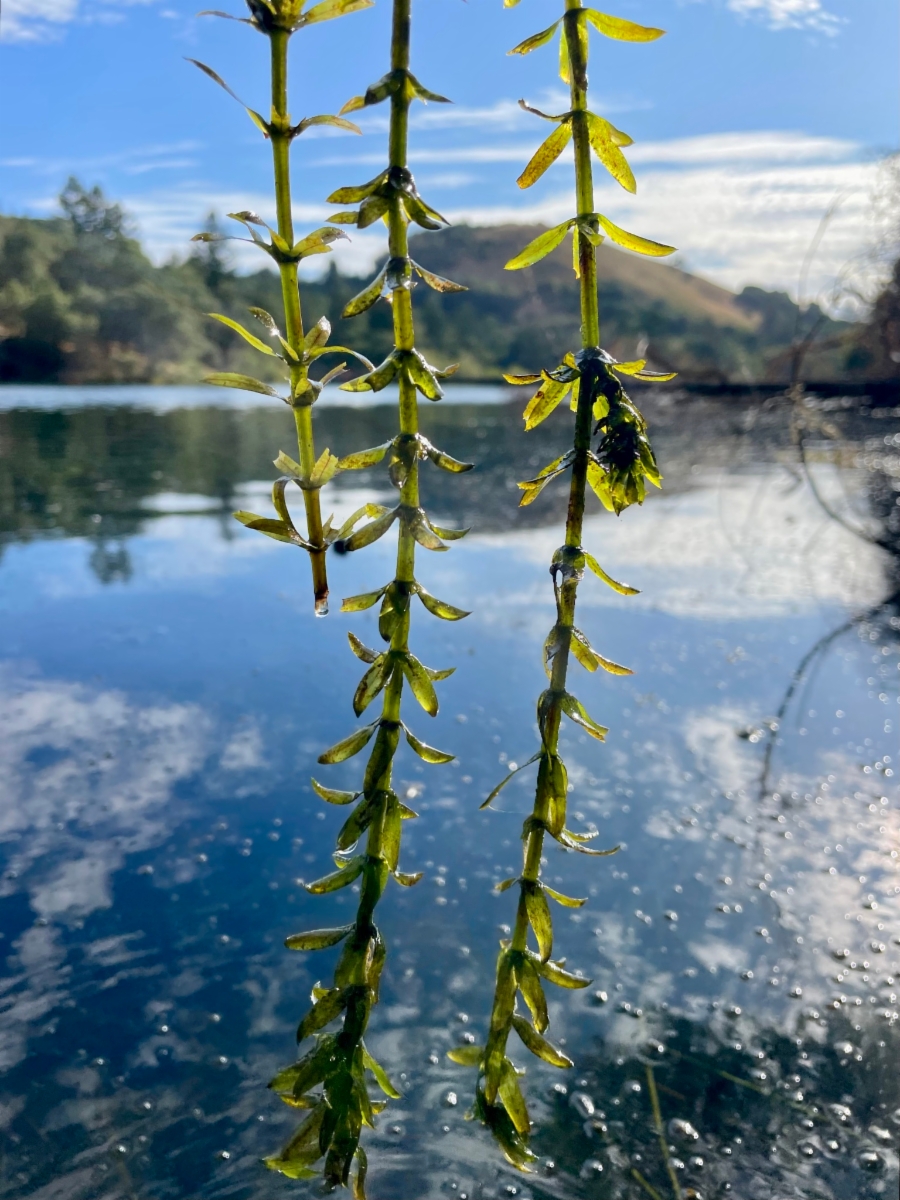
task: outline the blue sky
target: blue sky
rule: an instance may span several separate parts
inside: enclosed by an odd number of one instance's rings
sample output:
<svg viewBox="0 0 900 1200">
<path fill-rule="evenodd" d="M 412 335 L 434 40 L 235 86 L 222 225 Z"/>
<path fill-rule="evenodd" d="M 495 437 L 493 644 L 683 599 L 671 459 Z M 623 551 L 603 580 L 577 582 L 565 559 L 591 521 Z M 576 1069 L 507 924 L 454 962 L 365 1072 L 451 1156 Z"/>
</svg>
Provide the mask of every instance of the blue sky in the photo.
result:
<svg viewBox="0 0 900 1200">
<path fill-rule="evenodd" d="M 592 105 L 636 139 L 629 154 L 639 185 L 633 197 L 598 172 L 598 207 L 629 229 L 679 245 L 679 263 L 729 287 L 753 283 L 795 291 L 800 262 L 821 215 L 835 198 L 841 198 L 811 275 L 811 292 L 824 296 L 835 276 L 871 238 L 868 197 L 876 181 L 878 157 L 898 147 L 898 7 L 895 0 L 616 0 L 611 12 L 669 30 L 665 39 L 644 46 L 592 38 Z M 155 258 L 183 252 L 207 212 L 249 207 L 271 210 L 268 148 L 237 105 L 183 60 L 190 55 L 211 64 L 250 105 L 266 109 L 266 43 L 245 25 L 197 16 L 195 0 L 4 0 L 0 31 L 0 110 L 7 114 L 0 137 L 0 211 L 45 215 L 70 172 L 124 202 Z M 520 96 L 541 106 L 563 105 L 553 46 L 512 59 L 505 51 L 558 16 L 562 0 L 527 0 L 507 11 L 498 0 L 415 0 L 413 70 L 426 85 L 453 98 L 455 105 L 419 107 L 412 128 L 412 166 L 426 198 L 455 222 L 560 221 L 572 212 L 571 171 L 563 159 L 530 191 L 519 192 L 514 179 L 548 127 L 516 108 Z M 294 117 L 333 111 L 386 70 L 390 0 L 378 0 L 373 9 L 301 32 L 292 44 L 291 106 Z M 334 187 L 370 178 L 384 161 L 386 109 L 382 106 L 362 116 L 363 137 L 323 130 L 295 142 L 295 196 L 300 224 L 318 223 L 330 210 L 323 200 Z M 340 250 L 347 269 L 367 269 L 384 240 L 371 230 Z"/>
</svg>

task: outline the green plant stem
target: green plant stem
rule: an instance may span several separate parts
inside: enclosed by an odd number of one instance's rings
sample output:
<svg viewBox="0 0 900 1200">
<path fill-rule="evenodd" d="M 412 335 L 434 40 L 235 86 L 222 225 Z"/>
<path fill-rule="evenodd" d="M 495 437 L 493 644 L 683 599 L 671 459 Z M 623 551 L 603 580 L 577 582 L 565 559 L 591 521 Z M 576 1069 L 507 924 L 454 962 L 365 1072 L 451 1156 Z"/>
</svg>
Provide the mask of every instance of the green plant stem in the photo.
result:
<svg viewBox="0 0 900 1200">
<path fill-rule="evenodd" d="M 671 1163 L 668 1147 L 666 1141 L 665 1132 L 654 1073 L 649 1063 L 646 1067 L 646 1075 L 655 1128 L 663 1159 L 672 1189 L 674 1200 L 681 1200 L 681 1189 L 676 1173 Z"/>
<path fill-rule="evenodd" d="M 552 666 L 550 685 L 551 701 L 544 728 L 544 747 L 554 756 L 557 752 L 561 714 L 560 702 L 565 692 L 572 630 L 574 624 L 578 579 L 569 575 L 557 589 L 557 624 L 562 632 Z M 593 389 L 583 385 L 579 390 L 574 436 L 574 456 L 567 513 L 565 540 L 567 546 L 577 548 L 581 546 L 592 417 Z M 595 247 L 577 228 L 574 234 L 579 240 L 581 319 L 582 347 L 599 346 L 599 318 Z M 571 108 L 578 114 L 587 110 L 586 43 L 578 35 L 580 0 L 566 0 L 565 34 L 570 58 Z M 535 883 L 540 876 L 544 829 L 540 826 L 530 831 L 526 845 L 521 887 L 512 942 L 512 949 L 523 950 L 527 947 L 528 918 L 525 897 L 526 883 Z M 578 214 L 592 214 L 594 202 L 589 138 L 586 121 L 577 114 L 573 121 Z M 533 815 L 541 822 L 547 821 L 550 798 L 546 797 L 536 802 Z"/>
<path fill-rule="evenodd" d="M 275 30 L 270 33 L 271 55 L 271 131 L 278 234 L 290 247 L 294 245 L 290 173 L 291 134 L 287 98 L 287 66 L 289 35 L 285 30 Z M 308 540 L 316 549 L 310 552 L 316 614 L 325 615 L 328 610 L 328 586 L 319 490 L 303 489 L 303 496 L 306 514 Z M 287 342 L 300 359 L 304 336 L 298 279 L 297 262 L 282 263 L 279 267 L 285 316 L 285 334 Z M 300 465 L 306 477 L 310 475 L 316 460 L 312 422 L 311 405 L 305 404 L 293 406 L 297 434 Z M 291 393 L 293 397 L 301 378 L 300 364 L 291 362 Z"/>
</svg>

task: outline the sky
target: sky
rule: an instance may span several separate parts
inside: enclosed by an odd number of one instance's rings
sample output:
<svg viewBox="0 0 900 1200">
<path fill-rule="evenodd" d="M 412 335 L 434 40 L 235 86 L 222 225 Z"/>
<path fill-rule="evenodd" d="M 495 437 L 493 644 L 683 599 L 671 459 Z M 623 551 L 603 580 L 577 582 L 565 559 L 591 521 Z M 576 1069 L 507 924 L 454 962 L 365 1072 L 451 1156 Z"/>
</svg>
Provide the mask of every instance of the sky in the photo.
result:
<svg viewBox="0 0 900 1200">
<path fill-rule="evenodd" d="M 798 293 L 801 264 L 825 212 L 833 208 L 801 298 L 831 303 L 835 285 L 874 238 L 871 197 L 879 182 L 880 160 L 900 146 L 900 9 L 895 0 L 615 0 L 614 14 L 668 30 L 656 43 L 633 45 L 591 35 L 591 105 L 635 139 L 627 153 L 639 184 L 632 196 L 596 166 L 597 209 L 631 231 L 678 246 L 677 264 L 735 291 L 748 284 Z M 252 208 L 272 218 L 270 149 L 239 106 L 184 59 L 199 58 L 218 71 L 249 106 L 267 111 L 267 47 L 264 38 L 242 24 L 196 15 L 196 0 L 2 0 L 0 42 L 0 212 L 42 216 L 56 212 L 56 197 L 70 173 L 122 203 L 154 260 L 184 254 L 209 213 Z M 528 191 L 518 189 L 515 179 L 549 127 L 517 106 L 520 97 L 552 113 L 567 108 L 553 45 L 523 57 L 506 54 L 513 45 L 556 20 L 563 0 L 526 0 L 507 10 L 499 0 L 414 0 L 412 70 L 427 87 L 453 99 L 453 105 L 416 105 L 411 128 L 411 165 L 424 198 L 454 223 L 559 222 L 574 213 L 571 162 L 565 155 Z M 292 117 L 334 112 L 387 70 L 391 0 L 378 0 L 372 9 L 303 30 L 292 39 L 290 85 Z M 324 202 L 334 188 L 374 177 L 385 161 L 387 106 L 358 113 L 362 136 L 320 127 L 294 141 L 294 210 L 301 229 L 315 228 L 334 208 Z M 383 231 L 377 227 L 340 244 L 338 260 L 344 270 L 365 273 L 383 251 Z M 254 267 L 253 249 L 237 246 L 239 266 Z M 240 16 L 240 0 L 220 0 Z"/>
</svg>

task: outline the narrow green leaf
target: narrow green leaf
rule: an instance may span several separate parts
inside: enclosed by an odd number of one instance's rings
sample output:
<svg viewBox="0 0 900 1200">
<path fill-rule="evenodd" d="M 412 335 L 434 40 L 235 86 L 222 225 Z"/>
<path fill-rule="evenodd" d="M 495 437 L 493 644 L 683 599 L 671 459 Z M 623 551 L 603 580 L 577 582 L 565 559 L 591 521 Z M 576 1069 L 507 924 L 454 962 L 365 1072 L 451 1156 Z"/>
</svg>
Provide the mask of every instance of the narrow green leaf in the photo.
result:
<svg viewBox="0 0 900 1200">
<path fill-rule="evenodd" d="M 382 588 L 376 591 L 360 594 L 347 598 L 342 601 L 341 612 L 353 612 L 365 610 L 371 607 L 383 596 L 386 589 Z"/>
<path fill-rule="evenodd" d="M 544 421 L 558 406 L 571 387 L 571 383 L 561 383 L 544 374 L 542 385 L 529 402 L 524 411 L 525 430 L 529 431 Z"/>
<path fill-rule="evenodd" d="M 559 1068 L 568 1068 L 574 1066 L 574 1062 L 543 1037 L 523 1018 L 515 1015 L 512 1023 L 514 1028 L 524 1044 L 531 1052 L 549 1064 Z"/>
<path fill-rule="evenodd" d="M 581 908 L 586 902 L 586 898 L 581 899 L 570 897 L 558 892 L 544 884 L 543 891 L 561 905 L 570 908 Z"/>
<path fill-rule="evenodd" d="M 431 764 L 444 764 L 453 761 L 456 756 L 441 751 L 423 742 L 413 735 L 409 729 L 404 726 L 407 742 L 417 755 L 425 762 Z"/>
<path fill-rule="evenodd" d="M 338 189 L 327 197 L 327 204 L 352 204 L 359 203 L 373 193 L 384 181 L 387 175 L 386 170 L 379 173 L 373 180 L 361 185 L 344 187 Z"/>
<path fill-rule="evenodd" d="M 319 756 L 317 761 L 322 764 L 335 764 L 343 761 L 355 755 L 368 744 L 376 729 L 376 725 L 372 724 L 355 731 L 350 735 Z"/>
<path fill-rule="evenodd" d="M 545 257 L 560 245 L 574 222 L 574 217 L 542 233 L 505 264 L 505 270 L 518 270 L 532 265 Z"/>
<path fill-rule="evenodd" d="M 288 949 L 304 951 L 311 951 L 328 948 L 337 944 L 345 938 L 356 927 L 352 923 L 341 927 L 326 929 L 321 929 L 289 936 L 285 941 L 285 945 Z"/>
<path fill-rule="evenodd" d="M 546 29 L 525 39 L 507 53 L 510 55 L 525 55 L 542 46 L 551 41 L 560 23 L 558 19 L 553 25 Z"/>
<path fill-rule="evenodd" d="M 349 537 L 344 543 L 344 549 L 350 552 L 360 549 L 376 541 L 385 534 L 398 515 L 396 510 L 391 510 L 363 527 Z"/>
<path fill-rule="evenodd" d="M 591 718 L 579 701 L 569 693 L 565 693 L 561 701 L 562 710 L 575 723 L 582 727 L 593 737 L 600 741 L 604 741 L 609 729 L 600 725 Z"/>
<path fill-rule="evenodd" d="M 205 377 L 204 382 L 214 385 L 249 391 L 279 399 L 284 399 L 273 387 L 254 378 L 242 374 L 230 372 L 217 372 Z"/>
<path fill-rule="evenodd" d="M 519 771 L 530 765 L 536 761 L 541 757 L 541 751 L 538 751 L 529 759 L 509 772 L 505 777 L 492 791 L 484 802 L 480 806 L 480 810 L 489 806 L 499 793 L 513 777 Z"/>
<path fill-rule="evenodd" d="M 418 597 L 426 609 L 435 616 L 445 620 L 457 621 L 471 614 L 467 611 L 453 606 L 431 595 L 420 585 L 417 590 Z"/>
<path fill-rule="evenodd" d="M 347 1000 L 347 993 L 342 989 L 334 989 L 329 991 L 313 1005 L 312 1009 L 307 1013 L 298 1026 L 297 1035 L 298 1044 L 313 1033 L 323 1028 L 338 1016 L 346 1006 Z"/>
<path fill-rule="evenodd" d="M 616 581 L 603 570 L 596 559 L 588 553 L 584 552 L 585 561 L 590 570 L 616 592 L 623 595 L 638 595 L 640 590 Z"/>
<path fill-rule="evenodd" d="M 559 986 L 569 989 L 581 989 L 590 985 L 591 980 L 582 976 L 574 974 L 565 970 L 562 963 L 548 960 L 537 965 L 536 968 L 547 981 Z"/>
<path fill-rule="evenodd" d="M 395 870 L 392 874 L 397 883 L 405 887 L 412 887 L 423 878 L 423 872 L 410 873 L 406 873 Z"/>
<path fill-rule="evenodd" d="M 483 1047 L 473 1044 L 465 1044 L 454 1048 L 447 1052 L 447 1057 L 452 1061 L 460 1065 L 474 1067 L 480 1067 L 484 1051 Z"/>
<path fill-rule="evenodd" d="M 512 876 L 495 885 L 494 888 L 498 893 L 502 893 L 506 891 L 515 883 L 519 881 L 519 876 Z"/>
<path fill-rule="evenodd" d="M 632 193 L 636 192 L 636 182 L 632 171 L 614 138 L 610 123 L 603 118 L 588 112 L 587 117 L 589 138 L 592 148 L 603 165 L 616 181 L 628 191 Z M 605 219 L 601 219 L 602 225 Z"/>
<path fill-rule="evenodd" d="M 514 386 L 526 386 L 535 384 L 540 382 L 542 378 L 541 373 L 534 373 L 530 374 L 517 375 L 507 374 L 503 374 L 503 379 L 508 383 Z"/>
<path fill-rule="evenodd" d="M 592 25 L 602 34 L 609 38 L 633 42 L 647 42 L 655 40 L 664 35 L 665 31 L 658 28 L 643 26 L 627 20 L 609 15 L 587 7 L 585 14 Z"/>
<path fill-rule="evenodd" d="M 520 188 L 524 189 L 533 185 L 557 159 L 566 147 L 572 135 L 571 122 L 565 121 L 559 125 L 539 147 L 516 182 Z"/>
<path fill-rule="evenodd" d="M 351 803 L 362 793 L 356 792 L 342 791 L 328 788 L 319 783 L 315 779 L 311 779 L 311 784 L 315 792 L 324 800 L 328 803 L 336 805 L 346 805 Z"/>
<path fill-rule="evenodd" d="M 295 136 L 303 133 L 308 128 L 315 126 L 334 126 L 361 135 L 362 131 L 356 124 L 336 115 L 318 115 L 302 119 L 291 131 Z"/>
<path fill-rule="evenodd" d="M 499 1089 L 499 1096 L 511 1119 L 517 1131 L 521 1134 L 526 1135 L 530 1132 L 531 1124 L 527 1108 L 518 1080 L 516 1072 L 511 1063 L 507 1060 L 503 1065 Z"/>
<path fill-rule="evenodd" d="M 676 248 L 650 240 L 628 232 L 617 226 L 607 217 L 597 213 L 598 221 L 610 238 L 617 244 L 623 247 L 646 256 L 661 257 L 674 253 Z M 627 364 L 617 364 L 616 369 L 620 370 Z"/>
<path fill-rule="evenodd" d="M 395 1100 L 403 1098 L 391 1082 L 385 1070 L 374 1058 L 364 1046 L 363 1049 L 363 1064 L 373 1075 L 384 1094 Z"/>
<path fill-rule="evenodd" d="M 348 863 L 345 867 L 309 884 L 304 884 L 305 890 L 311 894 L 320 895 L 336 891 L 348 886 L 357 879 L 362 872 L 364 861 L 361 856 Z"/>
<path fill-rule="evenodd" d="M 341 470 L 356 470 L 366 468 L 381 462 L 391 443 L 387 442 L 378 446 L 350 454 L 339 459 L 338 465 Z"/>
<path fill-rule="evenodd" d="M 428 458 L 437 466 L 452 473 L 463 473 L 474 468 L 473 464 L 460 461 L 440 450 L 429 442 L 425 442 L 424 448 Z"/>
<path fill-rule="evenodd" d="M 552 950 L 552 921 L 548 905 L 542 889 L 539 885 L 533 885 L 525 889 L 525 905 L 528 919 L 536 938 L 542 961 L 546 961 L 549 957 Z"/>
<path fill-rule="evenodd" d="M 365 646 L 357 636 L 351 632 L 348 632 L 348 640 L 352 650 L 356 657 L 370 665 L 374 663 L 383 656 L 380 652 L 371 649 Z"/>
<path fill-rule="evenodd" d="M 321 0 L 321 2 L 310 9 L 300 17 L 300 24 L 307 25 L 333 19 L 369 8 L 374 5 L 374 0 Z"/>
<path fill-rule="evenodd" d="M 468 290 L 466 286 L 458 284 L 426 269 L 416 262 L 411 260 L 413 268 L 428 286 L 439 293 L 449 293 L 460 292 Z"/>
<path fill-rule="evenodd" d="M 518 974 L 518 984 L 524 1000 L 531 1013 L 535 1027 L 540 1032 L 544 1032 L 549 1024 L 549 1017 L 546 1000 L 538 973 L 538 958 L 530 955 L 522 961 Z M 540 968 L 543 974 L 543 967 L 548 964 L 541 964 Z"/>
<path fill-rule="evenodd" d="M 407 653 L 401 661 L 403 671 L 409 681 L 412 692 L 425 711 L 433 717 L 437 715 L 439 705 L 436 693 L 432 682 L 422 663 L 412 653 Z"/>
<path fill-rule="evenodd" d="M 233 330 L 243 338 L 245 342 L 249 342 L 254 350 L 259 350 L 260 354 L 268 354 L 275 358 L 281 358 L 270 346 L 266 346 L 265 342 L 260 341 L 259 338 L 230 317 L 224 317 L 221 312 L 209 312 L 205 314 L 215 320 L 221 320 L 222 324 Z"/>
</svg>

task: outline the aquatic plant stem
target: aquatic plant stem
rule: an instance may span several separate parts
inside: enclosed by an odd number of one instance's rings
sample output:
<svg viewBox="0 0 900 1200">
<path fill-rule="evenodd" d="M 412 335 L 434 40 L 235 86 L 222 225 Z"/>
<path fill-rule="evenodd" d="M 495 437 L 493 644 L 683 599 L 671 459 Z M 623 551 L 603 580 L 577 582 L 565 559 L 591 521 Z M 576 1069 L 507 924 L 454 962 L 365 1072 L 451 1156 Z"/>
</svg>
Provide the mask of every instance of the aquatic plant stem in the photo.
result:
<svg viewBox="0 0 900 1200">
<path fill-rule="evenodd" d="M 290 35 L 286 30 L 276 29 L 270 33 L 271 61 L 271 101 L 270 138 L 272 147 L 278 233 L 288 246 L 294 246 L 290 172 L 290 151 L 292 139 L 287 97 L 288 46 Z M 298 263 L 280 261 L 279 266 L 285 317 L 285 337 L 297 358 L 289 360 L 292 400 L 304 375 L 301 365 L 304 335 L 298 278 Z M 328 586 L 319 489 L 305 489 L 303 495 L 306 515 L 308 541 L 314 548 L 309 552 L 314 586 L 315 610 L 318 616 L 328 612 Z M 311 405 L 295 403 L 293 407 L 298 442 L 299 462 L 304 474 L 308 479 L 316 462 Z"/>
<path fill-rule="evenodd" d="M 578 35 L 580 0 L 566 0 L 564 31 L 568 44 L 571 78 L 570 89 L 573 118 L 573 135 L 578 215 L 589 216 L 594 205 L 590 142 L 585 118 L 578 115 L 587 111 L 587 41 Z M 561 700 L 566 691 L 570 646 L 575 617 L 578 577 L 574 575 L 564 577 L 556 589 L 557 627 L 561 631 L 551 673 L 550 685 L 551 699 L 543 730 L 543 746 L 552 756 L 557 754 L 561 716 Z M 594 394 L 592 387 L 582 386 L 579 391 L 573 444 L 574 454 L 567 513 L 565 545 L 576 550 L 580 548 L 584 516 Z M 526 842 L 521 888 L 511 948 L 521 951 L 526 949 L 529 922 L 526 904 L 527 885 L 536 883 L 539 878 L 550 796 L 538 790 L 533 815 L 536 819 Z M 582 348 L 599 347 L 599 316 L 595 246 L 577 227 L 572 234 L 577 238 L 580 276 Z"/>
</svg>

